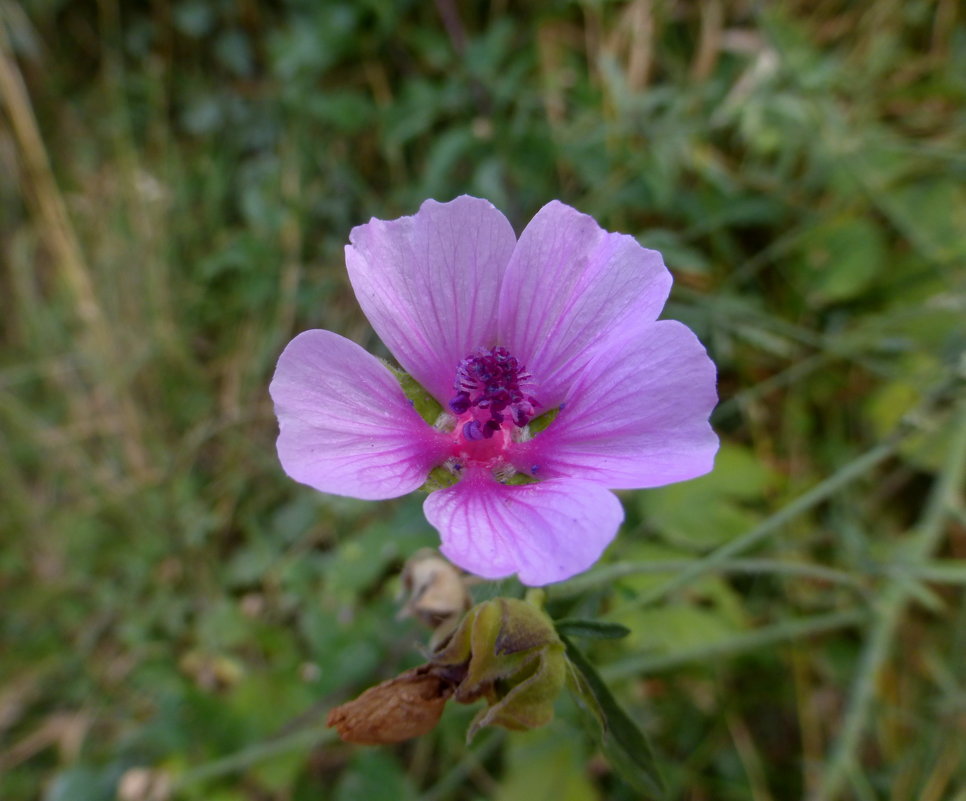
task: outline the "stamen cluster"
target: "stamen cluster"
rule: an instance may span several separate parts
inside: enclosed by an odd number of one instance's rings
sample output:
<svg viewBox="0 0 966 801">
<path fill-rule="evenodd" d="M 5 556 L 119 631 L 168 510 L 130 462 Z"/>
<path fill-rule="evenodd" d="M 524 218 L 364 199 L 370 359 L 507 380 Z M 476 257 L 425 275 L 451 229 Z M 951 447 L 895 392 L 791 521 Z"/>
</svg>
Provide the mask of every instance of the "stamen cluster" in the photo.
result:
<svg viewBox="0 0 966 801">
<path fill-rule="evenodd" d="M 457 369 L 454 385 L 457 393 L 449 403 L 450 409 L 460 417 L 473 409 L 484 413 L 475 415 L 463 425 L 463 436 L 469 440 L 489 439 L 502 428 L 508 414 L 516 427 L 524 427 L 532 419 L 537 402 L 527 391 L 527 383 L 532 377 L 519 362 L 503 346 L 490 349 L 481 349 L 462 360 Z"/>
</svg>

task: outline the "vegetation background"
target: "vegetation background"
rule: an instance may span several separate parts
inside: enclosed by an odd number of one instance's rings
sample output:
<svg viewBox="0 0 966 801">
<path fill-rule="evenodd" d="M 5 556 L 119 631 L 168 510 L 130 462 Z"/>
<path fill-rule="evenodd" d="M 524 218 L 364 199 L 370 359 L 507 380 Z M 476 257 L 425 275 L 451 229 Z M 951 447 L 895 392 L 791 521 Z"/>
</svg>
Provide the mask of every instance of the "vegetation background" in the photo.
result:
<svg viewBox="0 0 966 801">
<path fill-rule="evenodd" d="M 965 801 L 966 791 L 966 519 L 962 497 L 966 434 L 963 394 L 966 299 L 966 16 L 956 0 L 618 1 L 212 0 L 4 0 L 0 6 L 0 608 L 0 798 L 87 801 L 118 798 L 145 801 L 162 785 L 186 801 L 430 800 L 579 801 L 640 798 L 607 763 L 567 699 L 550 727 L 524 735 L 490 731 L 467 747 L 462 736 L 472 709 L 448 709 L 437 732 L 400 747 L 369 749 L 338 744 L 322 725 L 331 705 L 419 660 L 425 632 L 395 618 L 399 568 L 407 554 L 436 541 L 414 497 L 379 504 L 322 496 L 285 478 L 274 456 L 275 423 L 266 389 L 278 352 L 297 330 L 323 326 L 379 348 L 349 289 L 341 249 L 353 224 L 415 212 L 422 199 L 469 193 L 490 198 L 519 229 L 544 202 L 557 197 L 663 251 L 677 281 L 667 315 L 689 323 L 719 364 L 721 403 L 713 419 L 724 443 L 715 473 L 677 487 L 623 495 L 628 520 L 618 541 L 591 573 L 548 591 L 551 613 L 626 623 L 629 638 L 584 646 L 619 698 L 653 740 L 673 800 Z M 476 587 L 477 597 L 520 593 L 516 583 Z"/>
</svg>

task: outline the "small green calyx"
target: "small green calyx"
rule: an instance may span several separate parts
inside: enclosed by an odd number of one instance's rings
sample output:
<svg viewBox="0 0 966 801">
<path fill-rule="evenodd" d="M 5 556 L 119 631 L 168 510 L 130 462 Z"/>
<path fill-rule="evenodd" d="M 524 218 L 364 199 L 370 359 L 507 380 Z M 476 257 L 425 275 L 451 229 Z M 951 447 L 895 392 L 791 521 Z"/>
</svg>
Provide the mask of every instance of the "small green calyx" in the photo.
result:
<svg viewBox="0 0 966 801">
<path fill-rule="evenodd" d="M 496 480 L 502 484 L 511 485 L 521 485 L 537 483 L 537 479 L 525 473 L 519 472 L 510 465 L 506 465 L 493 471 L 493 475 Z"/>
<path fill-rule="evenodd" d="M 402 370 L 384 362 L 396 378 L 405 395 L 417 413 L 431 426 L 435 425 L 443 411 L 442 406 L 411 376 Z"/>
<path fill-rule="evenodd" d="M 432 665 L 458 678 L 453 697 L 458 702 L 471 703 L 483 697 L 488 705 L 475 716 L 468 732 L 470 740 L 482 726 L 498 725 L 515 731 L 535 728 L 549 723 L 553 716 L 553 704 L 565 684 L 567 672 L 565 649 L 549 617 L 533 605 L 516 599 L 499 598 L 473 606 L 450 638 L 433 654 Z"/>
</svg>

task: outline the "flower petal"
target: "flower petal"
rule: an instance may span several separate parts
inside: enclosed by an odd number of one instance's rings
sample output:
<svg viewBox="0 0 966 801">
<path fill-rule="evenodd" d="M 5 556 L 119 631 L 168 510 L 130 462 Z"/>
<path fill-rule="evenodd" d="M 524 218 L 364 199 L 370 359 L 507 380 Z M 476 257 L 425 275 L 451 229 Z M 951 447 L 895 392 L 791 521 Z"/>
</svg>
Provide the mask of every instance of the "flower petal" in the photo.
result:
<svg viewBox="0 0 966 801">
<path fill-rule="evenodd" d="M 281 354 L 270 388 L 280 426 L 277 448 L 282 467 L 290 477 L 324 492 L 366 499 L 381 499 L 401 496 L 422 486 L 430 470 L 445 459 L 443 438 L 415 412 L 392 373 L 379 360 L 354 343 L 330 331 L 310 330 L 294 338 Z"/>
<path fill-rule="evenodd" d="M 457 364 L 477 348 L 494 346 L 499 289 L 515 243 L 514 231 L 502 213 L 486 200 L 463 196 L 445 204 L 427 199 L 416 215 L 389 221 L 373 220 L 352 230 L 345 254 L 349 276 L 360 305 L 377 333 L 402 366 L 444 406 L 454 396 L 453 385 Z"/>
<path fill-rule="evenodd" d="M 641 247 L 632 236 L 604 232 L 592 218 L 554 200 L 541 209 L 523 232 L 507 268 L 500 300 L 499 319 L 501 341 L 528 369 L 538 386 L 534 394 L 545 408 L 554 408 L 561 402 L 569 384 L 588 359 L 593 345 L 623 325 L 626 319 L 655 321 L 667 298 L 672 280 L 658 252 Z"/>
<path fill-rule="evenodd" d="M 581 481 L 558 479 L 527 485 L 507 485 L 499 483 L 485 471 L 473 470 L 452 487 L 432 493 L 423 504 L 428 521 L 441 532 L 441 551 L 452 562 L 470 572 L 488 579 L 500 578 L 516 573 L 523 584 L 542 585 L 563 580 L 591 567 L 614 537 L 623 517 L 623 509 L 617 497 L 600 486 Z"/>
<path fill-rule="evenodd" d="M 613 489 L 652 487 L 695 477 L 711 470 L 719 442 L 707 420 L 717 401 L 715 367 L 697 338 L 685 325 L 675 321 L 662 321 L 638 326 L 612 342 L 593 359 L 571 389 L 561 411 L 548 428 L 533 439 L 518 446 L 512 458 L 518 468 L 544 477 L 565 476 L 594 482 Z"/>
</svg>

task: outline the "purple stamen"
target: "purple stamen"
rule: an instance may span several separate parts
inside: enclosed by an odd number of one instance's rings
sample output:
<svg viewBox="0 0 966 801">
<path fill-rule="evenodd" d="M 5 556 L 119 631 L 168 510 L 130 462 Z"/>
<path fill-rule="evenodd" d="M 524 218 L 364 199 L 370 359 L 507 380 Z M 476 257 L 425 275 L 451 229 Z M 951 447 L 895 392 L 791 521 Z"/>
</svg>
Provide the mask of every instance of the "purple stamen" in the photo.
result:
<svg viewBox="0 0 966 801">
<path fill-rule="evenodd" d="M 492 437 L 504 424 L 506 411 L 515 426 L 523 427 L 529 422 L 538 403 L 528 392 L 531 376 L 519 362 L 503 346 L 488 350 L 481 349 L 465 358 L 458 366 L 454 383 L 456 394 L 449 404 L 451 410 L 460 416 L 474 408 L 489 413 L 489 420 L 467 422 L 462 429 L 466 439 L 473 440 Z"/>
<path fill-rule="evenodd" d="M 468 410 L 471 404 L 468 393 L 464 391 L 461 391 L 448 403 L 452 411 L 457 414 L 463 414 Z"/>
</svg>

